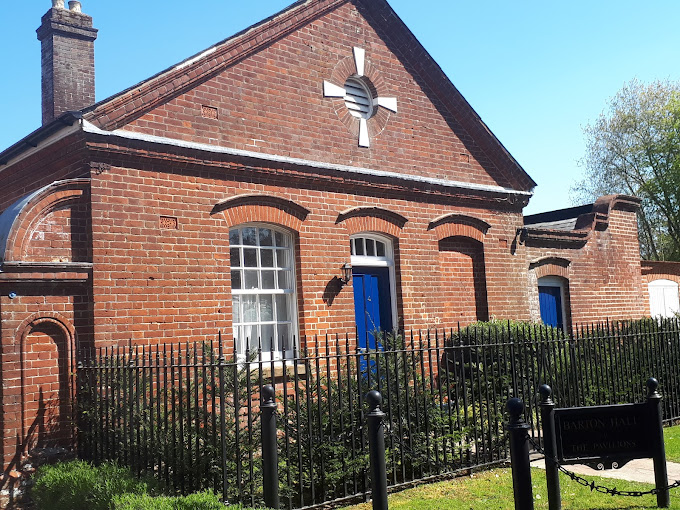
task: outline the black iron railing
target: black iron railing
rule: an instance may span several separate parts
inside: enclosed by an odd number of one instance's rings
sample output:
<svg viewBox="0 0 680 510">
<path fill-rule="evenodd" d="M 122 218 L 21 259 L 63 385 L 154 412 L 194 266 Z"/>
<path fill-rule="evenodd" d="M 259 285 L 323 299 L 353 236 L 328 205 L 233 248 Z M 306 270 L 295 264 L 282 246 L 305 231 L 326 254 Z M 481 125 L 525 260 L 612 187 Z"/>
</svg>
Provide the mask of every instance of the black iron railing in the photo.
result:
<svg viewBox="0 0 680 510">
<path fill-rule="evenodd" d="M 266 362 L 262 352 L 246 353 L 244 359 L 226 351 L 220 341 L 193 344 L 103 348 L 81 353 L 77 371 L 80 456 L 95 461 L 114 460 L 131 467 L 139 473 L 155 475 L 169 487 L 182 493 L 211 487 L 228 501 L 255 505 L 262 503 L 262 466 L 260 438 L 260 389 L 270 383 L 276 392 L 278 419 L 279 493 L 283 508 L 301 508 L 368 493 L 370 488 L 365 393 L 376 388 L 383 396 L 388 483 L 393 486 L 450 474 L 465 468 L 495 464 L 508 458 L 508 445 L 503 427 L 505 403 L 511 397 L 520 397 L 527 405 L 524 417 L 538 436 L 537 387 L 545 382 L 552 387 L 558 407 L 643 401 L 645 380 L 652 374 L 660 380 L 666 420 L 680 418 L 680 338 L 677 320 L 658 322 L 649 320 L 581 328 L 571 336 L 555 329 L 507 322 L 472 326 L 464 329 L 382 335 L 380 350 L 359 352 L 349 335 L 301 340 L 296 358 Z"/>
</svg>

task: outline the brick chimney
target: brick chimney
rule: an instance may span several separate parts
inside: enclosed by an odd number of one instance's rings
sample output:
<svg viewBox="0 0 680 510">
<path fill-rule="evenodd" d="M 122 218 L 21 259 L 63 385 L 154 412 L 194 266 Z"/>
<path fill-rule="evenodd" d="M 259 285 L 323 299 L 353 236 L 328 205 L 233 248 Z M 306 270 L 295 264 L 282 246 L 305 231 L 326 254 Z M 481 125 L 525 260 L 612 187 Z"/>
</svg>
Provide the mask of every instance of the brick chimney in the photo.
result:
<svg viewBox="0 0 680 510">
<path fill-rule="evenodd" d="M 41 44 L 42 90 L 42 123 L 45 125 L 66 111 L 78 110 L 95 103 L 94 42 L 97 36 L 97 30 L 92 27 L 92 18 L 82 13 L 80 1 L 69 1 L 67 10 L 63 0 L 52 0 L 53 7 L 42 17 L 42 23 L 36 32 Z"/>
</svg>

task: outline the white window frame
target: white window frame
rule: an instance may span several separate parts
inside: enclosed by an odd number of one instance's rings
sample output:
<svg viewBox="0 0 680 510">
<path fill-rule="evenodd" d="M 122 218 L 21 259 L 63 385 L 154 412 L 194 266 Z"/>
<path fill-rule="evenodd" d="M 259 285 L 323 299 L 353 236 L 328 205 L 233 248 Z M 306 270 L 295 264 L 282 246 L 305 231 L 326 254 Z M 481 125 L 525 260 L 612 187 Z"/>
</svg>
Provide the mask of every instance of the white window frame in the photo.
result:
<svg viewBox="0 0 680 510">
<path fill-rule="evenodd" d="M 390 289 L 392 322 L 393 328 L 398 328 L 397 317 L 396 275 L 395 269 L 393 241 L 389 237 L 373 232 L 361 232 L 350 236 L 350 244 L 351 264 L 353 267 L 357 266 L 364 267 L 389 267 L 389 279 Z M 358 239 L 370 239 L 384 243 L 385 247 L 385 256 L 352 255 L 352 244 Z"/>
<path fill-rule="evenodd" d="M 268 361 L 284 359 L 291 359 L 296 355 L 298 338 L 297 293 L 295 238 L 293 232 L 275 225 L 263 223 L 245 223 L 230 228 L 230 269 L 232 276 L 232 323 L 235 348 L 239 360 L 246 360 L 246 345 L 250 345 L 251 355 L 257 354 L 262 325 L 273 326 L 275 336 L 273 351 L 269 345 L 269 340 L 262 339 L 262 361 Z M 285 268 L 278 266 L 278 251 L 285 251 L 276 245 L 276 233 L 286 236 L 289 246 L 285 247 L 290 266 Z M 257 313 L 257 321 L 244 321 L 243 297 L 255 296 L 256 300 L 255 312 Z M 272 321 L 262 321 L 260 315 L 262 309 L 259 305 L 259 296 L 272 296 Z M 287 306 L 288 321 L 278 320 L 276 296 L 288 295 Z M 243 245 L 242 231 L 248 228 L 256 229 L 256 245 Z M 278 334 L 278 325 L 289 325 L 288 348 L 284 350 L 279 344 L 282 340 Z M 245 271 L 257 271 L 258 288 L 245 288 Z M 262 249 L 273 250 L 277 257 L 271 267 L 262 265 Z M 272 230 L 272 247 L 260 245 L 260 229 Z M 256 249 L 257 266 L 246 266 L 244 249 Z M 274 272 L 274 289 L 262 289 L 263 272 Z M 291 289 L 280 289 L 278 273 L 286 270 L 289 274 Z M 258 339 L 242 338 L 238 332 L 244 330 L 240 328 L 256 328 Z M 239 270 L 241 279 L 241 288 L 233 288 L 233 274 Z M 240 265 L 231 267 L 233 249 L 238 249 Z M 231 238 L 234 230 L 239 230 L 239 244 L 232 245 Z M 239 297 L 238 317 L 234 317 L 237 311 L 234 305 L 234 297 Z"/>
<path fill-rule="evenodd" d="M 653 317 L 659 317 L 667 318 L 674 317 L 676 313 L 680 312 L 680 307 L 679 286 L 677 282 L 666 279 L 657 279 L 649 282 L 648 285 L 648 289 L 650 308 L 650 315 Z M 653 290 L 661 290 L 661 296 L 663 300 L 663 312 L 655 315 L 653 308 Z M 668 295 L 669 291 L 671 295 L 671 300 L 668 299 Z"/>
</svg>

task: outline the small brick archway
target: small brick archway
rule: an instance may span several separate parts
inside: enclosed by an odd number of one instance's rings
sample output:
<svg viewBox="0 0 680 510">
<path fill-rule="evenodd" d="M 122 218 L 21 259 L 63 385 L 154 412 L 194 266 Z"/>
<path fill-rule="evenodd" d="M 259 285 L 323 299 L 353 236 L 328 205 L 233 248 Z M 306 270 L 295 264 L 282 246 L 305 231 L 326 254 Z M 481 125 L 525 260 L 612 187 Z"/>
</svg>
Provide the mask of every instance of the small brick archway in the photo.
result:
<svg viewBox="0 0 680 510">
<path fill-rule="evenodd" d="M 73 443 L 73 406 L 75 401 L 73 376 L 74 370 L 74 356 L 76 340 L 75 329 L 69 321 L 58 314 L 53 313 L 30 316 L 19 328 L 17 337 L 20 341 L 21 389 L 21 418 L 19 443 L 22 455 L 35 447 L 70 447 Z"/>
</svg>

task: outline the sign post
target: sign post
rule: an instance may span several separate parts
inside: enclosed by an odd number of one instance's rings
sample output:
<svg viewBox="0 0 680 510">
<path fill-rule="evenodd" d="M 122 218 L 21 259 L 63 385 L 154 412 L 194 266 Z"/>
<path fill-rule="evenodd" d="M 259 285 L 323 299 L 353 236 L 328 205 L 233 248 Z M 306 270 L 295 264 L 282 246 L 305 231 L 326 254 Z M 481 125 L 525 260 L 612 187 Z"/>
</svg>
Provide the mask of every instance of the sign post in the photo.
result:
<svg viewBox="0 0 680 510">
<path fill-rule="evenodd" d="M 524 403 L 518 398 L 511 398 L 507 403 L 507 409 L 510 416 L 510 420 L 507 426 L 510 438 L 510 447 L 511 465 L 515 506 L 515 510 L 533 510 L 533 497 L 527 433 L 530 427 L 525 421 L 522 416 L 524 409 Z"/>
<path fill-rule="evenodd" d="M 650 378 L 647 382 L 648 392 L 647 402 L 650 409 L 650 430 L 652 437 L 652 442 L 653 460 L 655 476 L 655 483 L 657 488 L 663 487 L 667 487 L 668 483 L 665 449 L 663 437 L 663 426 L 661 400 L 661 395 L 657 392 L 658 382 L 655 378 Z M 657 492 L 657 506 L 661 508 L 668 508 L 670 505 L 670 499 L 669 490 L 667 489 Z"/>
<path fill-rule="evenodd" d="M 658 381 L 651 377 L 646 383 L 649 391 L 646 403 L 640 403 L 556 409 L 551 397 L 552 391 L 548 385 L 541 385 L 541 416 L 543 424 L 547 484 L 550 510 L 559 510 L 561 506 L 558 473 L 558 464 L 584 464 L 598 469 L 617 468 L 636 458 L 653 458 L 658 507 L 665 508 L 670 506 L 664 443 L 661 398 L 657 391 Z"/>
<path fill-rule="evenodd" d="M 542 396 L 540 405 L 541 411 L 541 418 L 543 426 L 543 433 L 545 456 L 545 462 L 549 510 L 561 510 L 561 499 L 559 475 L 559 471 L 555 461 L 557 454 L 556 436 L 554 414 L 555 408 L 555 404 L 551 397 L 552 391 L 550 387 L 544 384 L 539 387 L 539 391 Z"/>
</svg>

